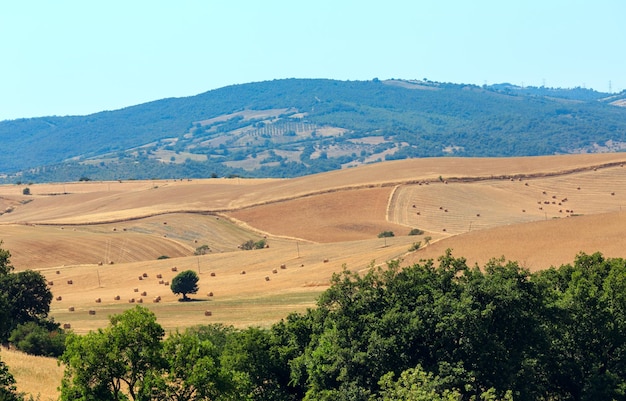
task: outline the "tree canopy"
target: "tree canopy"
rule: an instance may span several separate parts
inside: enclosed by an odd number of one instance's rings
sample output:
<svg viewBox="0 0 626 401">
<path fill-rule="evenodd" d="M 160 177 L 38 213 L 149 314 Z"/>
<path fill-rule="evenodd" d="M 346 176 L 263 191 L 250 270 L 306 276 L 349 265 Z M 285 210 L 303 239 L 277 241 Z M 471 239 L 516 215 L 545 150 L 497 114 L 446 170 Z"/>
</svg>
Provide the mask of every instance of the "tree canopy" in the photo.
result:
<svg viewBox="0 0 626 401">
<path fill-rule="evenodd" d="M 183 300 L 185 301 L 189 300 L 186 294 L 196 294 L 198 290 L 198 284 L 199 278 L 196 272 L 192 270 L 187 270 L 181 272 L 173 278 L 170 287 L 174 294 L 183 294 Z"/>
</svg>

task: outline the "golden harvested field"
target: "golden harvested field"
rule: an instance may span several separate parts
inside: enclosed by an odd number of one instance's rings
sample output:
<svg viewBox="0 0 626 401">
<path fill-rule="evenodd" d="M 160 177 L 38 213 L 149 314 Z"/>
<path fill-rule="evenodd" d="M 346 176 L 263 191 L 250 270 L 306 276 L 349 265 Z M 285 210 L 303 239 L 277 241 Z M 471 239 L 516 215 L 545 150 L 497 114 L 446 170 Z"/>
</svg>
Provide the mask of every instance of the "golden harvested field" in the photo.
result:
<svg viewBox="0 0 626 401">
<path fill-rule="evenodd" d="M 23 195 L 24 185 L 0 186 L 0 238 L 17 270 L 34 269 L 44 273 L 54 296 L 50 315 L 79 334 L 108 325 L 108 317 L 140 303 L 154 311 L 166 331 L 207 323 L 267 327 L 292 312 L 314 307 L 317 296 L 327 288 L 332 274 L 345 267 L 364 272 L 369 266 L 400 258 L 405 265 L 442 255 L 447 248 L 479 265 L 494 257 L 503 256 L 533 270 L 572 262 L 577 253 L 601 251 L 608 257 L 626 257 L 626 181 L 626 153 L 501 159 L 422 159 L 388 162 L 293 179 L 227 179 L 64 183 L 28 185 L 31 195 Z M 35 359 L 4 350 L 1 355 L 18 381 L 18 388 L 46 400 L 55 398 L 62 371 L 53 359 Z M 179 303 L 168 284 L 178 272 L 189 269 L 200 272 L 199 293 L 193 296 L 194 302 Z M 238 248 L 244 241 L 266 239 L 269 248 L 247 251 Z M 415 252 L 407 252 L 412 244 L 429 236 L 430 244 Z M 212 250 L 207 255 L 194 255 L 195 249 L 205 244 Z M 395 238 L 376 238 L 381 231 L 394 231 Z M 426 231 L 422 236 L 407 236 L 412 227 Z"/>
<path fill-rule="evenodd" d="M 332 274 L 344 266 L 357 270 L 398 257 L 410 264 L 422 258 L 436 258 L 450 246 L 456 255 L 481 264 L 492 257 L 506 256 L 534 269 L 570 262 L 579 251 L 603 251 L 609 256 L 620 256 L 625 244 L 621 209 L 626 203 L 626 153 L 497 159 L 472 159 L 450 158 L 394 161 L 293 179 L 232 179 L 90 182 L 29 185 L 31 195 L 22 195 L 25 185 L 0 186 L 0 235 L 16 269 L 39 269 L 49 281 L 55 298 L 50 314 L 61 323 L 68 323 L 79 333 L 106 325 L 108 317 L 140 302 L 154 310 L 166 330 L 206 323 L 267 326 L 293 311 L 304 311 L 328 285 Z M 195 302 L 179 303 L 165 283 L 174 277 L 173 267 L 200 271 L 200 289 Z M 243 241 L 266 238 L 269 248 L 245 252 L 237 248 Z M 431 244 L 414 253 L 407 253 L 410 245 L 431 236 Z M 206 244 L 212 251 L 205 255 L 194 256 L 195 249 Z M 376 237 L 382 231 L 393 231 L 397 236 L 385 240 Z M 407 236 L 412 227 L 427 231 L 422 236 Z"/>
<path fill-rule="evenodd" d="M 50 401 L 57 400 L 60 394 L 57 390 L 63 376 L 63 368 L 57 365 L 57 359 L 29 355 L 13 350 L 8 350 L 3 348 L 0 352 L 0 358 L 9 368 L 9 372 L 14 376 L 16 383 L 17 391 L 26 393 L 41 401 Z"/>
</svg>

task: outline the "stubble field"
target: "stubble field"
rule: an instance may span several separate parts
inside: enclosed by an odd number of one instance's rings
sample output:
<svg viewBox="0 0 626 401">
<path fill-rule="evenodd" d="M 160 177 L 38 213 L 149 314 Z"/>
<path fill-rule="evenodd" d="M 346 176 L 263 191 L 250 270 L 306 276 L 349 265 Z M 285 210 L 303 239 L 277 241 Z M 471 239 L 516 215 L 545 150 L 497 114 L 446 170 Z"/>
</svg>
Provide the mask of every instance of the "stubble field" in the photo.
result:
<svg viewBox="0 0 626 401">
<path fill-rule="evenodd" d="M 626 249 L 626 167 L 626 154 L 603 154 L 504 159 L 417 159 L 383 163 L 288 180 L 229 179 L 69 183 L 28 185 L 31 195 L 23 195 L 24 185 L 0 186 L 0 237 L 17 270 L 32 269 L 43 272 L 54 295 L 50 315 L 79 334 L 107 325 L 109 316 L 140 303 L 154 311 L 166 331 L 207 323 L 266 327 L 289 314 L 314 306 L 316 298 L 327 287 L 332 274 L 346 267 L 364 272 L 369 266 L 400 257 L 405 265 L 427 258 L 437 258 L 448 248 L 471 263 L 483 264 L 491 258 L 503 256 L 533 270 L 572 262 L 577 253 L 600 251 L 611 257 L 623 257 Z M 167 284 L 180 271 L 190 269 L 200 273 L 199 290 L 194 302 L 179 302 Z M 237 247 L 249 239 L 267 241 L 269 248 L 247 251 Z M 194 250 L 205 244 L 211 251 L 205 255 L 194 255 Z M 394 238 L 376 238 L 381 231 L 394 231 Z M 412 227 L 426 231 L 421 236 L 407 236 Z M 420 251 L 408 252 L 413 242 L 422 242 Z M 24 374 L 16 375 L 19 386 L 27 387 Z"/>
</svg>

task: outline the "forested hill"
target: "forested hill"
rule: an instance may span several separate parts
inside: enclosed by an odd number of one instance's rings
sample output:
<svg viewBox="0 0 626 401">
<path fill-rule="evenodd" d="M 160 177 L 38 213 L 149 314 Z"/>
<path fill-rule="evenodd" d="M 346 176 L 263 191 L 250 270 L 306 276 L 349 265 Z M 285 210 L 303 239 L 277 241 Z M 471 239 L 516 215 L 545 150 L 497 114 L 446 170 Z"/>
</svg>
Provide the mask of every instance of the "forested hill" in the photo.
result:
<svg viewBox="0 0 626 401">
<path fill-rule="evenodd" d="M 253 177 L 286 177 L 309 174 L 390 159 L 442 156 L 515 156 L 624 150 L 626 143 L 626 93 L 610 94 L 583 89 L 524 88 L 508 84 L 482 86 L 401 80 L 341 81 L 314 79 L 286 79 L 230 86 L 190 97 L 165 99 L 117 110 L 82 116 L 33 118 L 0 122 L 0 139 L 5 150 L 0 156 L 0 171 L 5 182 L 26 181 L 69 181 L 83 179 L 123 179 L 201 177 L 235 175 Z"/>
</svg>

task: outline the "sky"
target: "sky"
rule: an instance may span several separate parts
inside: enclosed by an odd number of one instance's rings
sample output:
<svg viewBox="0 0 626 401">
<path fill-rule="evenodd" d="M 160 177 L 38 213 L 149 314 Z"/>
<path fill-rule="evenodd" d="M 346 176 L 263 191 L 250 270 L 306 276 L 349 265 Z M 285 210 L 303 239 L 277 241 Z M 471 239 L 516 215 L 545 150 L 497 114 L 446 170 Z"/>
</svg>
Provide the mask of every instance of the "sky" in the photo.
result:
<svg viewBox="0 0 626 401">
<path fill-rule="evenodd" d="M 0 2 L 0 120 L 48 116 L 82 115 L 121 108 L 164 98 L 190 96 L 229 85 L 286 78 L 325 78 L 342 80 L 401 79 L 428 79 L 434 81 L 482 85 L 507 82 L 518 85 L 571 88 L 584 87 L 603 92 L 618 92 L 626 89 L 626 52 L 623 45 L 626 2 L 622 0 L 400 0 L 371 1 L 333 0 L 171 0 L 22 0 Z"/>
</svg>

